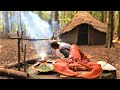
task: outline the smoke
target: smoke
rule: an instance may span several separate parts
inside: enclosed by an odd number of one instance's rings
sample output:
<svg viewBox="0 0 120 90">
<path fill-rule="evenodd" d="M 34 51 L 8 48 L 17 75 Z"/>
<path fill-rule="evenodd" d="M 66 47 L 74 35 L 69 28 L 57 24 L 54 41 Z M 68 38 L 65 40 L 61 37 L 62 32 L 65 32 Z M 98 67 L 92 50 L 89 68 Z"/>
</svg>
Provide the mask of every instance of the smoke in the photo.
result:
<svg viewBox="0 0 120 90">
<path fill-rule="evenodd" d="M 26 33 L 28 37 L 29 35 L 29 38 L 34 39 L 50 39 L 53 35 L 53 33 L 50 26 L 48 22 L 43 20 L 36 14 L 30 11 L 22 12 L 21 10 L 21 23 L 24 25 L 26 25 Z M 48 40 L 38 40 L 40 41 L 35 41 L 34 40 L 33 45 L 36 51 L 41 58 L 42 59 L 43 59 L 47 56 L 47 52 L 48 52 L 50 45 L 49 47 L 49 43 Z M 12 22 L 17 22 L 18 18 L 17 19 L 17 14 L 16 14 L 13 16 L 9 18 L 12 19 Z M 17 13 L 16 11 L 15 13 Z"/>
<path fill-rule="evenodd" d="M 54 34 L 54 35 L 58 35 L 59 26 L 58 21 L 52 21 L 52 26 Z"/>
</svg>

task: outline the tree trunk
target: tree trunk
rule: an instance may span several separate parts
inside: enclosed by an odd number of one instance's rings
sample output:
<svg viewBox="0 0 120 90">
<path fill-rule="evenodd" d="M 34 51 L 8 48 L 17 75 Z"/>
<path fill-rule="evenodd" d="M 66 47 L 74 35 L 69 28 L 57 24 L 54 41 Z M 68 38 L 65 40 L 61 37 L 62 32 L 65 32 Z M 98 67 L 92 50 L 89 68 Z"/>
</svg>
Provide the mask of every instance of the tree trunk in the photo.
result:
<svg viewBox="0 0 120 90">
<path fill-rule="evenodd" d="M 53 25 L 52 24 L 54 11 L 51 11 L 50 14 L 49 25 L 50 23 L 51 29 L 53 32 Z"/>
<path fill-rule="evenodd" d="M 108 11 L 103 11 L 104 13 L 104 23 L 107 24 L 108 15 Z"/>
<path fill-rule="evenodd" d="M 5 25 L 6 33 L 9 33 L 9 24 L 8 15 L 8 11 L 4 11 L 5 13 Z"/>
<path fill-rule="evenodd" d="M 20 39 L 18 39 L 17 42 L 18 54 L 18 69 L 20 72 L 20 61 L 21 57 L 20 48 Z M 17 31 L 17 33 L 18 33 L 18 32 Z"/>
<path fill-rule="evenodd" d="M 20 16 L 20 25 L 21 33 L 23 33 L 22 36 L 23 36 L 24 32 L 23 31 L 22 24 L 22 20 L 21 16 L 22 12 L 21 11 L 19 12 Z M 21 51 L 23 52 L 24 51 L 23 46 L 23 40 L 21 40 Z M 21 37 L 21 38 L 22 38 L 22 37 Z"/>
<path fill-rule="evenodd" d="M 25 24 L 24 24 L 24 34 L 26 36 L 27 33 L 27 21 L 25 22 Z M 23 11 L 24 14 L 26 13 L 26 11 Z M 26 17 L 26 18 L 28 18 Z M 26 19 L 26 20 L 28 20 Z"/>
<path fill-rule="evenodd" d="M 9 29 L 9 24 L 8 15 L 8 11 L 3 11 L 3 15 L 5 23 L 5 37 L 8 37 Z"/>
<path fill-rule="evenodd" d="M 13 28 L 12 29 L 13 22 L 12 24 L 12 19 L 10 19 L 10 20 L 11 32 Z M 12 11 L 10 11 L 10 17 L 12 17 Z"/>
<path fill-rule="evenodd" d="M 58 11 L 55 11 L 55 21 L 59 21 L 59 16 Z"/>
<path fill-rule="evenodd" d="M 62 23 L 63 21 L 62 26 L 63 26 L 65 22 L 64 18 L 65 20 L 65 11 L 63 11 L 62 16 Z"/>
<path fill-rule="evenodd" d="M 104 11 L 101 11 L 101 13 L 102 17 L 101 15 L 102 20 L 101 20 L 104 24 Z"/>
<path fill-rule="evenodd" d="M 118 41 L 120 41 L 120 10 L 118 13 L 118 18 L 119 18 L 117 31 Z"/>
<path fill-rule="evenodd" d="M 2 26 L 2 11 L 0 11 L 0 18 L 1 16 L 0 20 L 1 18 L 0 25 L 1 26 Z M 1 29 L 3 28 L 0 28 L 0 30 Z"/>
<path fill-rule="evenodd" d="M 20 11 L 17 11 L 17 19 L 18 29 L 18 33 L 20 37 L 21 35 L 21 31 L 20 18 Z"/>
<path fill-rule="evenodd" d="M 109 18 L 108 27 L 106 35 L 106 41 L 105 48 L 115 47 L 114 46 L 114 45 L 112 41 L 113 39 L 113 35 L 114 27 L 113 23 L 114 23 L 113 17 L 114 15 L 113 11 L 109 11 Z"/>
<path fill-rule="evenodd" d="M 3 16 L 2 27 L 4 33 L 5 31 L 5 30 L 4 26 L 5 28 L 4 23 L 4 11 L 2 11 L 2 18 Z"/>
<path fill-rule="evenodd" d="M 54 18 L 55 22 L 54 27 L 54 36 L 56 37 L 58 32 L 59 26 L 59 13 L 60 12 L 56 11 L 54 13 Z"/>
</svg>

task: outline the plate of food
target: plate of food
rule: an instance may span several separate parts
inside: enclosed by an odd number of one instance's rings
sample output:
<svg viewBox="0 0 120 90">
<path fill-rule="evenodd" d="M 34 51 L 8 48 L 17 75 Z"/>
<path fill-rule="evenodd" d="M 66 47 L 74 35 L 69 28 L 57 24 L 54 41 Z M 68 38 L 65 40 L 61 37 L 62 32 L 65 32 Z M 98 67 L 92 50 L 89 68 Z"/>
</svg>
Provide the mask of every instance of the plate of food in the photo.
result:
<svg viewBox="0 0 120 90">
<path fill-rule="evenodd" d="M 38 62 L 32 66 L 32 70 L 33 69 L 39 72 L 49 72 L 54 70 L 53 62 L 47 61 L 43 62 Z"/>
</svg>

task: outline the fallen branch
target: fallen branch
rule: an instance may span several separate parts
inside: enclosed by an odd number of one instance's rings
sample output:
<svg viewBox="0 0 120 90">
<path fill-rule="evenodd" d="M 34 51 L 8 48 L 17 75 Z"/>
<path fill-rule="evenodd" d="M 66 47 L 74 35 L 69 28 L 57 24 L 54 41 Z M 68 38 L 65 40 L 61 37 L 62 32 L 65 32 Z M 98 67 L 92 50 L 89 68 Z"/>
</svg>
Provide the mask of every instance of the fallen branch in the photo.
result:
<svg viewBox="0 0 120 90">
<path fill-rule="evenodd" d="M 0 69 L 0 75 L 2 75 L 15 78 L 20 78 L 21 79 L 22 78 L 27 79 L 29 76 L 30 75 L 24 72 L 11 69 L 1 68 Z"/>
<path fill-rule="evenodd" d="M 18 66 L 18 62 L 14 62 L 16 63 L 7 64 L 0 66 L 0 68 L 9 68 L 7 69 L 11 68 L 16 67 Z M 22 64 L 23 63 L 20 63 L 20 67 Z"/>
<path fill-rule="evenodd" d="M 15 63 L 7 64 L 0 66 L 0 68 L 5 68 L 9 69 L 10 68 L 17 67 L 18 66 L 18 62 L 13 62 Z M 30 64 L 32 64 L 36 62 L 37 58 L 29 60 L 27 60 L 25 62 L 25 63 Z M 24 65 L 24 61 L 22 61 L 21 63 L 20 61 L 20 63 L 21 68 L 23 64 Z"/>
<path fill-rule="evenodd" d="M 22 40 L 28 40 L 32 41 L 45 40 L 51 40 L 49 39 L 34 39 L 26 38 L 22 38 Z M 20 39 L 20 37 L 9 37 L 9 39 Z"/>
</svg>

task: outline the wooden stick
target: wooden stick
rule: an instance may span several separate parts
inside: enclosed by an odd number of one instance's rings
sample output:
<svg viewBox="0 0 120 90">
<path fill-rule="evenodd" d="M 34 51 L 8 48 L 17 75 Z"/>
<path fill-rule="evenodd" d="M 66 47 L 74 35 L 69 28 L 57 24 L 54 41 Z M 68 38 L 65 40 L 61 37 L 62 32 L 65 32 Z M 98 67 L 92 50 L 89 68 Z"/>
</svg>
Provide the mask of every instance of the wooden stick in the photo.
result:
<svg viewBox="0 0 120 90">
<path fill-rule="evenodd" d="M 32 41 L 43 40 L 51 40 L 49 39 L 32 39 L 26 38 L 22 38 L 22 40 L 28 40 Z M 20 39 L 20 37 L 9 37 L 9 39 Z"/>
<path fill-rule="evenodd" d="M 19 37 L 19 32 L 17 30 L 17 37 Z"/>
<path fill-rule="evenodd" d="M 21 58 L 20 51 L 20 39 L 19 37 L 18 39 L 18 71 L 20 71 L 20 56 Z M 17 32 L 18 38 L 19 36 L 19 34 L 17 30 Z"/>
<path fill-rule="evenodd" d="M 24 72 L 26 72 L 26 65 L 25 61 L 26 57 L 26 45 L 25 43 L 24 52 Z"/>
<path fill-rule="evenodd" d="M 23 48 L 23 38 L 22 40 L 23 36 L 23 31 L 21 29 L 22 34 L 21 35 L 21 51 L 23 52 L 24 51 Z"/>
</svg>

